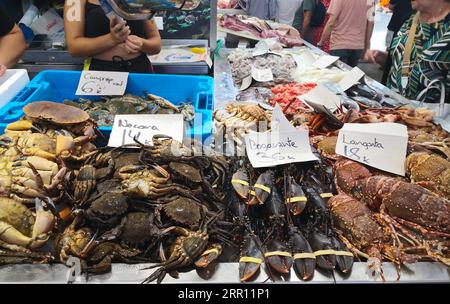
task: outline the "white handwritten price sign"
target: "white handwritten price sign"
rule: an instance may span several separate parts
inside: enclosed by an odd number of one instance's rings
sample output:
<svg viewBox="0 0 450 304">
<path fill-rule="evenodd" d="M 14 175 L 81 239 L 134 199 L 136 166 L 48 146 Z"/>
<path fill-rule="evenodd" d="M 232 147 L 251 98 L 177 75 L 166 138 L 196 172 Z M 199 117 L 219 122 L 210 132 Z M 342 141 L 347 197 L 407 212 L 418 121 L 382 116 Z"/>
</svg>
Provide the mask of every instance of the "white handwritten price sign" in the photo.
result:
<svg viewBox="0 0 450 304">
<path fill-rule="evenodd" d="M 300 162 L 314 161 L 318 159 L 312 154 L 308 137 L 308 131 L 304 130 L 295 130 L 297 131 L 274 133 L 273 132 L 263 133 L 251 132 L 246 138 L 246 145 L 247 153 L 251 163 L 254 168 L 266 167 L 270 167 L 285 164 Z"/>
<path fill-rule="evenodd" d="M 340 87 L 341 87 L 343 91 L 346 91 L 355 85 L 359 83 L 359 82 L 365 75 L 365 74 L 362 70 L 357 67 L 354 67 L 353 69 L 347 72 L 346 73 L 343 79 L 338 83 Z"/>
<path fill-rule="evenodd" d="M 309 132 L 306 130 L 296 129 L 291 125 L 282 112 L 281 107 L 277 104 L 274 109 L 272 117 L 272 132 L 267 132 L 261 133 L 255 132 L 251 132 L 245 137 L 247 154 L 251 163 L 254 168 L 269 167 L 285 164 L 300 162 L 314 161 L 318 159 L 313 155 L 309 141 Z"/>
<path fill-rule="evenodd" d="M 253 78 L 254 79 L 259 82 L 266 82 L 273 81 L 274 79 L 273 73 L 271 69 L 270 68 L 266 69 L 259 69 L 252 66 L 251 75 Z"/>
<path fill-rule="evenodd" d="M 313 66 L 318 69 L 324 69 L 333 64 L 340 59 L 339 58 L 338 56 L 323 55 L 325 56 L 322 56 L 317 60 L 314 62 Z"/>
<path fill-rule="evenodd" d="M 134 138 L 135 138 L 140 142 L 147 145 L 152 144 L 152 139 L 154 135 L 161 134 L 170 136 L 175 140 L 182 142 L 184 131 L 184 119 L 182 114 L 164 114 L 152 115 L 148 115 L 116 115 L 109 141 L 108 146 L 113 147 L 118 147 L 123 145 L 135 143 Z"/>
<path fill-rule="evenodd" d="M 316 87 L 307 93 L 300 96 L 299 95 L 299 99 L 306 103 L 310 102 L 324 106 L 333 113 L 337 108 L 338 109 L 342 102 L 340 98 L 336 94 L 332 92 L 325 86 L 319 83 Z"/>
<path fill-rule="evenodd" d="M 117 72 L 89 71 L 82 71 L 78 87 L 75 95 L 80 95 L 101 96 L 105 95 L 114 96 L 119 96 L 124 95 L 126 89 L 128 78 L 129 73 Z"/>
<path fill-rule="evenodd" d="M 404 166 L 406 158 L 408 138 L 407 127 L 404 125 L 393 123 L 374 123 L 370 124 L 345 124 L 339 133 L 336 149 L 336 153 L 353 160 L 378 169 L 403 176 L 405 175 L 405 170 Z"/>
<path fill-rule="evenodd" d="M 316 62 L 316 59 L 312 53 L 308 50 L 304 50 L 301 54 L 298 55 L 294 54 L 293 57 L 296 63 L 298 68 L 303 68 L 308 67 L 312 65 Z"/>
</svg>

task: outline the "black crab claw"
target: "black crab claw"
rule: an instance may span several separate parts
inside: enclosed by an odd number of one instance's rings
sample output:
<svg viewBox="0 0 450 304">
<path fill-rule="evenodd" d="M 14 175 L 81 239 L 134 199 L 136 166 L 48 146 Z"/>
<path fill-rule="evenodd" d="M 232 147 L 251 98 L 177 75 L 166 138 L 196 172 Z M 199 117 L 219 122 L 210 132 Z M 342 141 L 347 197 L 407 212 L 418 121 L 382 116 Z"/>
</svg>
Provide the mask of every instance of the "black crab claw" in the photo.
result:
<svg viewBox="0 0 450 304">
<path fill-rule="evenodd" d="M 213 261 L 217 260 L 222 252 L 222 245 L 217 243 L 218 244 L 213 244 L 210 248 L 203 252 L 200 258 L 195 262 L 195 266 L 202 268 L 204 268 L 211 264 Z"/>
</svg>

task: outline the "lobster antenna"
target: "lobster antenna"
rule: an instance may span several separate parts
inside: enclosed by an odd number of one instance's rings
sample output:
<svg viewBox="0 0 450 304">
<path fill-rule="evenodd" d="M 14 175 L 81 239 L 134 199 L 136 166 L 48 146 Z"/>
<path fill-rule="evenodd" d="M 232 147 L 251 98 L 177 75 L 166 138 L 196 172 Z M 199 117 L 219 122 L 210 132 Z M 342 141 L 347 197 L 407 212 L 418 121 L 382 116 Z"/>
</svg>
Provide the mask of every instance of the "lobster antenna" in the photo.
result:
<svg viewBox="0 0 450 304">
<path fill-rule="evenodd" d="M 334 270 L 330 270 L 334 283 L 335 284 L 336 284 L 335 273 L 334 275 Z"/>
</svg>

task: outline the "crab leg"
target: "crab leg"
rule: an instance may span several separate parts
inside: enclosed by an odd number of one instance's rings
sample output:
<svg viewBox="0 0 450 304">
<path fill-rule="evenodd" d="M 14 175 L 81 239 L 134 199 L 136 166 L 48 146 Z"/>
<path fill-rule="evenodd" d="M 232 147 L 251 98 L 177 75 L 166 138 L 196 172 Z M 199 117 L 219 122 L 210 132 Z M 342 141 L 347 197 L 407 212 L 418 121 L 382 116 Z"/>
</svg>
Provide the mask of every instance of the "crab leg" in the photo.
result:
<svg viewBox="0 0 450 304">
<path fill-rule="evenodd" d="M 24 247 L 36 248 L 44 244 L 48 239 L 48 237 L 41 239 L 37 239 L 28 237 L 24 235 L 14 227 L 4 222 L 0 221 L 0 240 L 1 240 L 7 243 L 19 246 Z"/>
</svg>

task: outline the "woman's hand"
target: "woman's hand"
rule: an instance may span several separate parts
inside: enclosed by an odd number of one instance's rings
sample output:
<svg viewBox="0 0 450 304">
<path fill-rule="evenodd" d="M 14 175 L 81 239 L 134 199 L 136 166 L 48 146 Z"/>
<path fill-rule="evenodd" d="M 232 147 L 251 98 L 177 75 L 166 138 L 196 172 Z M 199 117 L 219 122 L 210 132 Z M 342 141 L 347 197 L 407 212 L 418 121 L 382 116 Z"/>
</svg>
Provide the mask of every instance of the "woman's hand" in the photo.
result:
<svg viewBox="0 0 450 304">
<path fill-rule="evenodd" d="M 110 22 L 110 33 L 115 43 L 118 44 L 125 42 L 129 36 L 131 32 L 129 26 L 127 26 L 125 21 L 122 21 L 118 22 L 117 18 L 113 17 Z"/>
<path fill-rule="evenodd" d="M 129 35 L 125 42 L 125 48 L 128 53 L 133 54 L 141 53 L 144 43 L 143 39 L 139 37 L 134 35 Z"/>
</svg>

